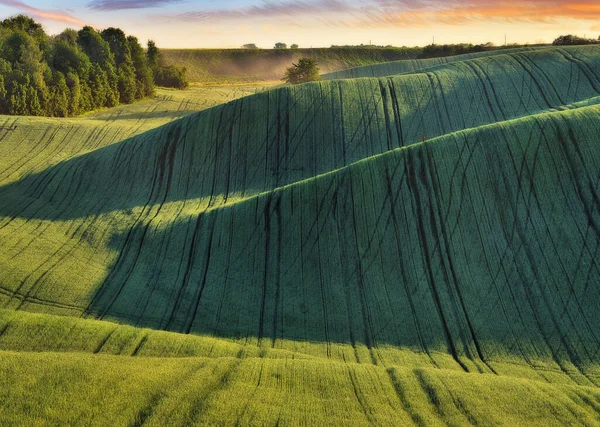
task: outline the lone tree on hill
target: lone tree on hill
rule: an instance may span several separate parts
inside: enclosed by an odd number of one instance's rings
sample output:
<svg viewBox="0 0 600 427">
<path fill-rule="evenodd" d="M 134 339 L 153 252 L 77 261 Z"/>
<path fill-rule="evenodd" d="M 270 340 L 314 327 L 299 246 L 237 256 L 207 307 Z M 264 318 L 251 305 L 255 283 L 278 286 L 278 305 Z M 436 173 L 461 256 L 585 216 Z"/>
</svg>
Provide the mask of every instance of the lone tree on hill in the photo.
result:
<svg viewBox="0 0 600 427">
<path fill-rule="evenodd" d="M 274 47 L 274 49 L 287 49 L 287 43 L 277 42 Z"/>
<path fill-rule="evenodd" d="M 320 70 L 315 60 L 311 58 L 301 58 L 297 64 L 292 64 L 292 66 L 286 69 L 285 74 L 282 80 L 287 83 L 294 84 L 298 84 L 320 80 Z"/>
<path fill-rule="evenodd" d="M 293 44 L 289 47 L 292 49 L 298 49 L 299 47 L 299 45 L 297 44 Z"/>
</svg>

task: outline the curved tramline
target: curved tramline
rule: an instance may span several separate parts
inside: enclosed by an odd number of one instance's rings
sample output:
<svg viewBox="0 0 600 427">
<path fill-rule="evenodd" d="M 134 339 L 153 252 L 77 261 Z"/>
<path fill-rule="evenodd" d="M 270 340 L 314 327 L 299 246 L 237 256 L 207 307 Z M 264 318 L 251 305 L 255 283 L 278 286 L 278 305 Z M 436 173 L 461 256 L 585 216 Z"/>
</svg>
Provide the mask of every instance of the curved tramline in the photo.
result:
<svg viewBox="0 0 600 427">
<path fill-rule="evenodd" d="M 600 380 L 599 252 L 600 248 L 600 104 L 600 48 L 594 46 L 514 52 L 445 64 L 417 73 L 390 77 L 327 81 L 275 89 L 203 111 L 140 134 L 128 127 L 130 138 L 115 142 L 113 126 L 100 133 L 66 121 L 53 138 L 50 121 L 35 121 L 1 135 L 0 156 L 0 371 L 25 374 L 41 363 L 64 383 L 68 394 L 82 394 L 87 377 L 97 388 L 110 384 L 135 397 L 106 416 L 106 422 L 163 424 L 176 419 L 181 423 L 324 423 L 333 412 L 339 424 L 496 424 L 506 421 L 535 426 L 550 406 L 558 424 L 597 422 Z M 108 371 L 141 379 L 139 388 L 94 375 L 95 362 Z M 31 354 L 19 361 L 12 352 L 69 352 L 62 370 L 52 355 Z M 76 406 L 65 411 L 63 422 L 86 419 Z M 144 377 L 136 358 L 162 372 Z M 67 144 L 81 135 L 79 152 Z M 302 393 L 306 408 L 292 407 Z M 10 374 L 6 384 L 16 384 L 17 374 Z M 39 407 L 46 407 L 45 397 L 38 393 Z M 39 145 L 25 136 L 39 135 Z"/>
</svg>

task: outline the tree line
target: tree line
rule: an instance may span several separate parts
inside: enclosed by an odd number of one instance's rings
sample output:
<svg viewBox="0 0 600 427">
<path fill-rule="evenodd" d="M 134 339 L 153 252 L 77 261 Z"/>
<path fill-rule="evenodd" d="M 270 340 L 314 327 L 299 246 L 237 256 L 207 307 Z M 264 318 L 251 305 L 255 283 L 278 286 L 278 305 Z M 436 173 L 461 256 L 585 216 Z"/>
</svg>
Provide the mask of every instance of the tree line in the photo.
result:
<svg viewBox="0 0 600 427">
<path fill-rule="evenodd" d="M 573 35 L 564 35 L 557 38 L 553 41 L 553 46 L 577 45 L 583 45 L 600 44 L 600 37 L 597 39 L 592 39 L 584 38 Z"/>
<path fill-rule="evenodd" d="M 67 29 L 57 36 L 47 35 L 41 25 L 25 15 L 19 15 L 0 22 L 0 114 L 63 117 L 74 116 L 88 111 L 130 103 L 154 94 L 155 85 L 182 88 L 187 87 L 186 69 L 164 65 L 155 42 L 149 41 L 146 51 L 135 36 L 127 36 L 120 28 L 109 28 L 99 32 L 88 25 L 80 30 Z"/>
</svg>

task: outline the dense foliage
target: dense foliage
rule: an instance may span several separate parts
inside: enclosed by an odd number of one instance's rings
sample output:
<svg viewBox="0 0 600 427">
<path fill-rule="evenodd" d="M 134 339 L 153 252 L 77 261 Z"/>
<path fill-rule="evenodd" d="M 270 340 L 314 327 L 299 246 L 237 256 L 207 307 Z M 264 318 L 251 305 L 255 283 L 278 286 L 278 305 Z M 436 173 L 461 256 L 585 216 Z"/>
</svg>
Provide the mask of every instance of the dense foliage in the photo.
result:
<svg viewBox="0 0 600 427">
<path fill-rule="evenodd" d="M 315 60 L 311 58 L 302 58 L 287 69 L 282 80 L 287 83 L 294 84 L 298 84 L 320 80 L 320 70 Z"/>
<path fill-rule="evenodd" d="M 149 67 L 153 75 L 154 80 L 158 86 L 182 89 L 189 87 L 189 82 L 187 78 L 187 71 L 186 67 L 179 67 L 167 64 L 161 52 L 154 41 L 150 40 L 148 43 L 148 47 L 147 54 Z"/>
<path fill-rule="evenodd" d="M 178 81 L 185 80 L 185 70 L 151 66 L 150 58 L 135 37 L 126 35 L 120 28 L 109 28 L 99 32 L 88 25 L 79 31 L 68 29 L 55 36 L 48 36 L 39 23 L 24 15 L 20 15 L 0 22 L 0 114 L 67 117 L 106 107 L 112 107 L 123 103 L 128 104 L 140 99 L 153 95 L 156 70 L 166 69 L 166 75 L 174 74 L 177 78 L 161 79 L 159 84 L 176 87 L 183 87 Z"/>
<path fill-rule="evenodd" d="M 598 44 L 600 43 L 600 39 L 589 39 L 576 36 L 572 35 L 563 35 L 554 40 L 553 44 L 554 46 L 575 45 L 585 45 Z"/>
</svg>

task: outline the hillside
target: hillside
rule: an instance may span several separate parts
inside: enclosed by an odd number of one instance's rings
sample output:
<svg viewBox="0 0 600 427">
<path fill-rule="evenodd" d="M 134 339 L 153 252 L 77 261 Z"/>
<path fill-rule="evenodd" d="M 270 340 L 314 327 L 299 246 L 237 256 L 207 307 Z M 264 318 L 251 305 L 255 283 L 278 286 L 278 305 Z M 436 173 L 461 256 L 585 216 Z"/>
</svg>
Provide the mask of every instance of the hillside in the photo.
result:
<svg viewBox="0 0 600 427">
<path fill-rule="evenodd" d="M 445 57 L 421 59 L 403 59 L 395 61 L 383 62 L 378 63 L 346 68 L 335 71 L 324 73 L 322 77 L 325 80 L 371 77 L 383 77 L 390 76 L 418 71 L 433 67 L 450 63 L 498 55 L 532 51 L 546 48 L 542 47 L 521 47 L 517 48 L 498 49 L 489 51 Z"/>
<path fill-rule="evenodd" d="M 406 48 L 366 48 L 307 48 L 274 50 L 276 49 L 165 49 L 161 50 L 166 63 L 187 67 L 190 82 L 209 84 L 264 81 L 280 81 L 284 73 L 285 69 L 302 57 L 310 57 L 316 59 L 323 72 L 327 72 L 356 66 L 414 58 L 420 53 L 420 49 Z"/>
<path fill-rule="evenodd" d="M 450 61 L 419 72 L 384 77 L 326 81 L 291 87 L 279 87 L 189 115 L 187 103 L 178 121 L 172 112 L 154 117 L 110 113 L 74 120 L 4 118 L 0 133 L 0 325 L 1 424 L 9 424 L 28 412 L 30 424 L 41 418 L 77 424 L 232 424 L 531 425 L 600 424 L 600 331 L 598 249 L 600 245 L 600 47 L 520 50 Z"/>
</svg>

